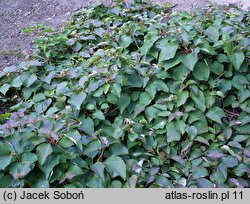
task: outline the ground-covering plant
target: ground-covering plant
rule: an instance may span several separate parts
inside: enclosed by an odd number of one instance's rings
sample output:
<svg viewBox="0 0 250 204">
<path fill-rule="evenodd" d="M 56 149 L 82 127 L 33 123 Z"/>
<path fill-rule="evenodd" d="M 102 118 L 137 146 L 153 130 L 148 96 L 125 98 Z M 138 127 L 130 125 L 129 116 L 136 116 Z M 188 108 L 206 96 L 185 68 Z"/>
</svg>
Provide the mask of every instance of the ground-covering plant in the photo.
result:
<svg viewBox="0 0 250 204">
<path fill-rule="evenodd" d="M 250 55 L 250 17 L 249 12 L 236 7 L 214 7 L 201 11 L 172 13 L 168 7 L 137 1 L 131 4 L 120 2 L 108 7 L 99 4 L 92 8 L 85 8 L 75 13 L 63 32 L 47 34 L 35 40 L 35 51 L 33 59 L 4 69 L 0 74 L 1 103 L 15 103 L 12 107 L 0 116 L 0 187 L 249 187 L 250 163 L 250 71 L 249 67 Z"/>
</svg>

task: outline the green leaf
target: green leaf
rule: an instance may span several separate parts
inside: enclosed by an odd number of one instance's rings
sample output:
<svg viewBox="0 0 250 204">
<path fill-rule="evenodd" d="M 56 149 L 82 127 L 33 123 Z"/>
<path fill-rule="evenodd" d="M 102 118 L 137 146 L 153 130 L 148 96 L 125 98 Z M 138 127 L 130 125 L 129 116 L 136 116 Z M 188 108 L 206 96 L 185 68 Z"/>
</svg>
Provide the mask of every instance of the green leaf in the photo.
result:
<svg viewBox="0 0 250 204">
<path fill-rule="evenodd" d="M 46 180 L 47 178 L 48 180 L 50 176 L 52 171 L 53 171 L 54 167 L 59 164 L 60 158 L 58 155 L 53 155 L 53 154 L 49 156 L 48 156 L 45 162 L 41 167 L 40 165 L 40 169 L 44 172 Z"/>
<path fill-rule="evenodd" d="M 127 147 L 126 147 L 119 143 L 115 143 L 111 145 L 110 146 L 109 148 L 111 155 L 116 156 L 125 155 L 129 154 Z"/>
<path fill-rule="evenodd" d="M 198 62 L 195 66 L 193 72 L 194 77 L 199 80 L 202 80 L 207 81 L 209 79 L 210 71 L 206 64 L 203 62 Z"/>
<path fill-rule="evenodd" d="M 71 140 L 74 144 L 78 146 L 81 151 L 82 149 L 82 144 L 81 139 L 82 137 L 78 130 L 71 130 L 66 134 L 64 134 L 64 136 Z"/>
<path fill-rule="evenodd" d="M 74 144 L 75 143 L 76 145 L 76 141 L 72 138 L 67 137 L 66 133 L 63 138 L 61 138 L 59 142 L 58 141 L 59 146 L 65 149 L 66 148 L 72 147 Z"/>
<path fill-rule="evenodd" d="M 5 84 L 0 87 L 0 92 L 4 95 L 5 95 L 7 91 L 8 91 L 11 86 L 9 84 Z"/>
<path fill-rule="evenodd" d="M 218 28 L 211 26 L 205 30 L 205 33 L 214 43 L 218 41 L 220 35 L 219 32 Z"/>
<path fill-rule="evenodd" d="M 24 153 L 22 156 L 22 162 L 33 163 L 37 161 L 38 159 L 37 155 L 33 153 L 27 152 L 29 153 Z"/>
<path fill-rule="evenodd" d="M 234 67 L 236 71 L 239 70 L 243 62 L 244 62 L 245 56 L 243 52 L 235 52 L 230 56 L 230 60 Z"/>
<path fill-rule="evenodd" d="M 161 80 L 157 80 L 155 81 L 154 81 L 156 88 L 158 91 L 162 91 L 166 93 L 170 92 L 169 91 L 169 88 L 165 82 Z M 152 97 L 153 99 L 155 96 L 155 94 L 153 94 Z"/>
<path fill-rule="evenodd" d="M 60 182 L 64 181 L 65 179 L 70 180 L 75 177 L 82 174 L 83 172 L 82 168 L 78 167 L 80 166 L 74 165 L 70 165 L 70 166 L 67 172 L 66 172 L 64 177 Z"/>
<path fill-rule="evenodd" d="M 37 152 L 36 152 L 38 157 L 38 161 L 40 165 L 43 165 L 45 162 L 47 158 L 53 151 L 52 146 L 49 144 L 42 144 L 37 147 Z"/>
<path fill-rule="evenodd" d="M 132 42 L 133 41 L 131 37 L 127 35 L 122 35 L 119 40 L 119 43 L 123 48 L 127 48 Z"/>
<path fill-rule="evenodd" d="M 216 183 L 217 184 L 223 184 L 227 179 L 227 168 L 223 165 L 220 164 L 216 169 L 215 168 L 213 172 L 210 176 L 211 181 Z"/>
<path fill-rule="evenodd" d="M 99 83 L 96 81 L 92 80 L 92 82 L 91 80 L 88 86 L 88 93 L 90 93 L 96 91 L 99 87 Z"/>
<path fill-rule="evenodd" d="M 236 157 L 230 156 L 225 156 L 221 158 L 221 163 L 228 168 L 233 168 L 238 166 L 238 159 L 234 158 Z"/>
<path fill-rule="evenodd" d="M 30 87 L 37 79 L 37 76 L 33 74 L 28 78 L 28 79 L 26 83 L 26 87 Z"/>
<path fill-rule="evenodd" d="M 224 111 L 220 108 L 219 107 L 215 107 L 210 109 L 209 109 L 206 115 L 207 117 L 213 121 L 218 123 L 221 124 L 222 124 L 222 120 L 221 122 L 222 117 L 226 116 L 224 115 Z"/>
<path fill-rule="evenodd" d="M 250 97 L 250 90 L 242 90 L 241 92 L 240 90 L 239 97 L 239 102 L 242 103 L 243 102 Z"/>
<path fill-rule="evenodd" d="M 200 188 L 213 188 L 213 183 L 207 179 L 203 178 L 200 178 L 196 180 L 197 187 Z"/>
<path fill-rule="evenodd" d="M 35 95 L 34 94 L 33 101 L 35 103 L 37 103 L 46 99 L 45 95 L 43 93 L 39 93 Z"/>
<path fill-rule="evenodd" d="M 105 165 L 101 162 L 97 162 L 90 168 L 102 179 L 100 180 L 105 181 L 105 177 L 104 173 Z"/>
<path fill-rule="evenodd" d="M 161 187 L 164 188 L 173 188 L 173 185 L 172 184 L 166 177 L 162 176 L 157 176 L 157 178 L 155 180 L 154 184 L 156 184 L 156 185 Z"/>
<path fill-rule="evenodd" d="M 105 30 L 102 28 L 100 27 L 95 29 L 94 31 L 95 34 L 97 34 L 99 37 L 102 37 L 105 32 Z M 81 45 L 81 44 L 80 44 Z M 82 47 L 82 46 L 81 47 Z"/>
<path fill-rule="evenodd" d="M 145 92 L 141 93 L 140 96 L 139 103 L 145 106 L 149 105 L 153 99 L 151 95 L 149 93 Z"/>
<path fill-rule="evenodd" d="M 33 187 L 34 188 L 49 188 L 49 181 L 47 180 L 40 180 L 36 181 L 36 182 Z"/>
<path fill-rule="evenodd" d="M 96 109 L 95 105 L 93 104 L 88 104 L 86 107 L 87 110 L 91 110 L 91 111 Z"/>
<path fill-rule="evenodd" d="M 176 43 L 170 43 L 166 40 L 164 38 L 164 42 L 161 45 L 161 51 L 159 57 L 159 62 L 163 62 L 162 61 L 171 59 L 175 57 L 177 49 L 178 49 L 179 45 Z"/>
<path fill-rule="evenodd" d="M 104 188 L 104 185 L 103 187 L 102 182 L 100 178 L 99 178 L 94 174 L 93 174 L 87 178 L 87 184 L 86 182 L 87 187 L 92 188 Z"/>
<path fill-rule="evenodd" d="M 68 84 L 67 82 L 62 82 L 58 84 L 56 90 L 56 94 L 58 95 L 64 92 Z"/>
<path fill-rule="evenodd" d="M 92 115 L 93 119 L 95 119 L 95 118 L 99 120 L 105 120 L 105 117 L 102 111 L 96 110 L 98 111 L 95 111 Z"/>
<path fill-rule="evenodd" d="M 76 106 L 77 111 L 78 109 L 79 111 L 82 104 L 86 97 L 86 93 L 82 93 L 78 94 L 72 94 L 72 95 L 69 100 L 68 103 L 74 106 L 75 108 Z"/>
<path fill-rule="evenodd" d="M 206 106 L 204 102 L 199 98 L 194 96 L 195 95 L 191 95 L 191 97 L 193 101 L 195 104 L 195 105 L 200 111 L 205 112 L 206 108 Z"/>
<path fill-rule="evenodd" d="M 16 77 L 13 81 L 12 80 L 11 86 L 17 88 L 21 87 L 23 84 L 22 79 L 21 81 L 21 76 Z"/>
<path fill-rule="evenodd" d="M 0 156 L 10 155 L 11 151 L 11 149 L 9 145 L 4 143 L 0 143 Z"/>
<path fill-rule="evenodd" d="M 21 162 L 19 163 L 15 163 L 11 165 L 9 172 L 15 179 L 18 179 L 22 178 L 28 174 L 31 170 L 30 164 L 29 163 L 25 163 Z"/>
<path fill-rule="evenodd" d="M 141 104 L 136 104 L 135 109 L 134 107 L 134 112 L 132 116 L 134 118 L 140 114 L 141 112 L 145 110 L 145 105 Z"/>
<path fill-rule="evenodd" d="M 84 154 L 88 156 L 89 157 L 93 158 L 100 152 L 101 148 L 101 143 L 98 139 L 97 141 L 94 141 L 88 144 L 86 148 L 83 153 Z"/>
<path fill-rule="evenodd" d="M 120 95 L 121 93 L 121 88 L 120 84 L 113 84 L 113 86 L 111 92 L 118 97 L 122 96 Z"/>
<path fill-rule="evenodd" d="M 176 57 L 170 60 L 161 62 L 160 64 L 162 64 L 162 65 L 166 71 L 171 68 L 179 64 L 181 61 L 180 57 Z"/>
<path fill-rule="evenodd" d="M 104 163 L 108 172 L 110 173 L 113 178 L 118 177 L 116 176 L 121 176 L 125 181 L 126 177 L 126 172 L 127 168 L 125 163 L 120 157 L 116 156 L 112 156 L 108 158 L 107 158 Z"/>
<path fill-rule="evenodd" d="M 140 50 L 141 51 L 141 55 L 146 55 L 150 49 L 151 49 L 153 45 L 160 37 L 159 35 L 151 35 L 149 32 L 149 34 L 145 36 L 145 37 L 144 43 Z"/>
<path fill-rule="evenodd" d="M 93 120 L 89 117 L 88 118 L 81 120 L 81 124 L 82 123 L 80 127 L 80 131 L 81 130 L 89 135 L 92 135 L 94 132 L 94 124 Z"/>
<path fill-rule="evenodd" d="M 187 129 L 187 133 L 190 139 L 193 140 L 197 135 L 198 131 L 196 127 L 194 126 L 188 126 Z"/>
<path fill-rule="evenodd" d="M 176 124 L 175 126 L 174 122 L 171 122 L 167 124 L 167 142 L 169 143 L 175 141 L 179 141 L 181 138 L 181 133 L 180 133 L 178 129 L 177 131 Z"/>
<path fill-rule="evenodd" d="M 192 178 L 195 179 L 202 178 L 208 176 L 208 174 L 209 174 L 207 169 L 205 167 L 201 166 L 197 167 L 196 167 L 194 171 L 192 173 Z"/>
<path fill-rule="evenodd" d="M 158 117 L 158 116 L 161 112 L 162 111 L 152 106 L 151 106 L 147 108 L 146 107 L 145 113 L 149 122 L 153 119 Z"/>
<path fill-rule="evenodd" d="M 149 94 L 150 97 L 153 98 L 154 98 L 157 91 L 157 85 L 155 80 L 153 83 L 148 83 L 148 84 L 145 89 L 146 93 Z"/>
<path fill-rule="evenodd" d="M 177 106 L 178 107 L 186 103 L 187 100 L 189 96 L 189 92 L 187 91 L 182 91 L 177 94 L 177 98 L 176 102 Z"/>
<path fill-rule="evenodd" d="M 5 156 L 0 156 L 0 170 L 5 170 L 5 169 L 11 162 L 11 160 L 12 156 L 10 155 L 3 155 Z"/>
<path fill-rule="evenodd" d="M 224 69 L 224 65 L 221 63 L 217 61 L 216 61 L 212 64 L 211 68 L 213 72 L 217 75 L 221 75 L 223 73 Z"/>
<path fill-rule="evenodd" d="M 209 55 L 216 55 L 215 49 L 207 43 L 204 44 L 199 47 L 201 52 L 202 52 Z"/>
<path fill-rule="evenodd" d="M 250 170 L 248 166 L 246 164 L 240 163 L 237 167 L 233 169 L 233 172 L 236 176 L 241 177 L 246 173 L 248 173 L 249 175 Z"/>
<path fill-rule="evenodd" d="M 1 177 L 0 182 L 0 188 L 8 188 L 12 187 L 13 181 L 13 177 L 11 175 L 7 175 L 3 177 Z"/>
<path fill-rule="evenodd" d="M 213 106 L 215 102 L 216 98 L 214 95 L 205 95 L 206 99 L 206 107 L 209 108 Z"/>
<path fill-rule="evenodd" d="M 198 60 L 197 54 L 195 53 L 189 53 L 191 54 L 186 54 L 182 56 L 181 60 L 182 62 L 188 69 L 193 70 Z"/>
<path fill-rule="evenodd" d="M 164 120 L 160 119 L 162 120 L 157 120 L 156 123 L 152 128 L 157 130 L 158 129 L 162 129 L 166 126 L 167 122 L 164 118 Z"/>
<path fill-rule="evenodd" d="M 123 112 L 130 103 L 131 99 L 129 95 L 127 94 L 122 94 L 120 98 L 118 99 L 117 104 L 119 108 L 121 113 L 123 113 Z"/>
<path fill-rule="evenodd" d="M 123 117 L 119 116 L 121 117 L 117 117 L 114 122 L 112 126 L 114 131 L 113 130 L 112 137 L 116 139 L 117 139 L 123 136 L 124 135 L 124 131 L 122 127 L 123 121 L 124 120 Z"/>
<path fill-rule="evenodd" d="M 128 136 L 129 139 L 132 143 L 134 141 L 139 137 L 137 133 L 133 132 L 134 133 L 129 133 Z"/>
<path fill-rule="evenodd" d="M 210 143 L 206 140 L 208 139 L 203 138 L 205 137 L 197 136 L 194 140 L 194 141 L 198 141 L 198 142 L 208 145 L 206 146 L 210 146 Z"/>
</svg>

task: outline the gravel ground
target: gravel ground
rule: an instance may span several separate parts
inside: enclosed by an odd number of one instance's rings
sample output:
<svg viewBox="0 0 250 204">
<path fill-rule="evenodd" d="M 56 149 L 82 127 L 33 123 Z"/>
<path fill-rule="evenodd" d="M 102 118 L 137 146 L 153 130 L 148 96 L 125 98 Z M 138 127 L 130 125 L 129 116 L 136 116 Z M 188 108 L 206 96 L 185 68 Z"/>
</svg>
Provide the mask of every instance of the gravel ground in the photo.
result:
<svg viewBox="0 0 250 204">
<path fill-rule="evenodd" d="M 22 59 L 25 54 L 30 52 L 32 39 L 36 36 L 34 35 L 28 35 L 21 32 L 21 29 L 27 27 L 40 23 L 44 25 L 48 25 L 53 27 L 59 30 L 69 17 L 72 11 L 82 7 L 88 4 L 92 4 L 93 0 L 17 0 L 0 0 L 0 69 L 4 67 L 18 62 Z M 177 4 L 176 10 L 189 10 L 197 7 L 204 8 L 212 1 L 218 3 L 218 0 L 154 0 L 160 2 L 169 2 L 173 4 Z M 245 8 L 250 5 L 250 0 L 241 0 Z M 219 0 L 220 3 L 239 2 L 236 0 Z M 101 0 L 109 4 L 110 0 Z"/>
</svg>

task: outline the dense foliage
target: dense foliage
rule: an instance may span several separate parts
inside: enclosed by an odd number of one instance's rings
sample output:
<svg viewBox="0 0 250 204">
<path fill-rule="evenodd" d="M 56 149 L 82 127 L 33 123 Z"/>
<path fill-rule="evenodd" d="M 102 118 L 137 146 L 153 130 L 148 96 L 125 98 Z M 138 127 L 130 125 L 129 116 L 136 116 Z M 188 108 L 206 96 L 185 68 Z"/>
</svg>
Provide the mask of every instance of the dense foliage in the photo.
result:
<svg viewBox="0 0 250 204">
<path fill-rule="evenodd" d="M 100 4 L 92 8 L 85 8 L 75 13 L 62 33 L 45 33 L 43 37 L 36 39 L 34 59 L 15 66 L 7 67 L 0 73 L 0 103 L 15 103 L 11 108 L 0 116 L 0 187 L 189 187 L 249 187 L 250 165 L 250 34 L 250 13 L 235 7 L 213 7 L 203 11 L 170 13 L 170 8 L 137 1 L 131 5 L 123 2 L 107 7 Z"/>
</svg>

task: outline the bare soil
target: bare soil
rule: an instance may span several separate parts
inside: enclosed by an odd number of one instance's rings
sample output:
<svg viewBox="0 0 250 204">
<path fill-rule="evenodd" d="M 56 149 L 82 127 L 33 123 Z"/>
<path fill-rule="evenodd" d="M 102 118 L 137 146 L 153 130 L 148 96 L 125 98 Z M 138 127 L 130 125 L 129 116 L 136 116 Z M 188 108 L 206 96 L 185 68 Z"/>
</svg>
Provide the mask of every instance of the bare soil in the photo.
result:
<svg viewBox="0 0 250 204">
<path fill-rule="evenodd" d="M 25 55 L 31 51 L 32 47 L 32 39 L 36 36 L 35 34 L 29 35 L 23 33 L 21 29 L 38 24 L 38 23 L 54 27 L 56 30 L 61 29 L 70 16 L 71 12 L 88 4 L 92 5 L 96 1 L 90 0 L 17 0 L 0 0 L 0 68 L 14 64 L 22 60 Z M 240 2 L 236 0 L 203 0 L 154 0 L 160 2 L 169 2 L 176 6 L 175 10 L 189 10 L 197 7 L 204 8 L 208 6 L 211 2 L 223 3 Z M 242 0 L 245 9 L 250 5 L 250 0 Z M 101 0 L 109 4 L 110 0 Z"/>
</svg>

